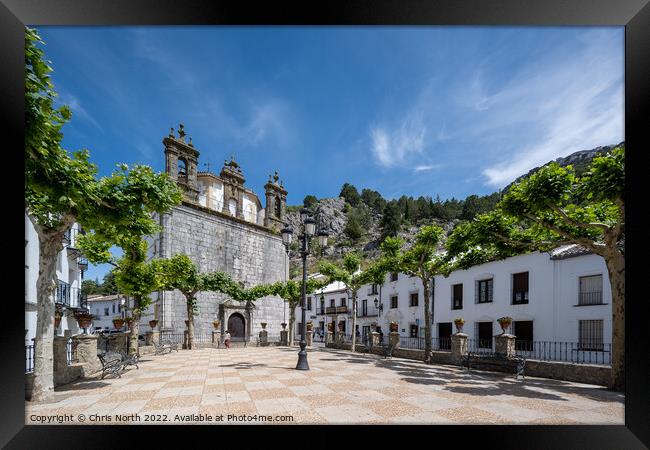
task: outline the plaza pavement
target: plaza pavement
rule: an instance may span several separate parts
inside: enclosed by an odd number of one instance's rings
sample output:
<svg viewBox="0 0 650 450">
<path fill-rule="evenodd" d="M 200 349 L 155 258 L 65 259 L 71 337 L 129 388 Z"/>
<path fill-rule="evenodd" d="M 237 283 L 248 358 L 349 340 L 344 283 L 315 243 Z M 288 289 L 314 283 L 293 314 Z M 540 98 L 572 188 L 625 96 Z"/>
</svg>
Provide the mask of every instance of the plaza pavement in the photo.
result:
<svg viewBox="0 0 650 450">
<path fill-rule="evenodd" d="M 136 423 L 145 424 L 229 424 L 279 424 L 390 424 L 624 424 L 624 395 L 598 386 L 530 377 L 517 381 L 511 375 L 478 371 L 466 372 L 455 366 L 429 365 L 413 360 L 356 354 L 347 351 L 315 347 L 309 351 L 309 371 L 296 371 L 297 347 L 249 347 L 245 348 L 185 350 L 158 356 L 143 356 L 138 369 L 129 369 L 119 378 L 113 377 L 88 379 L 57 388 L 53 398 L 42 403 L 26 402 L 26 424 L 33 424 L 46 420 L 68 424 L 90 424 Z M 211 421 L 200 420 L 210 415 Z"/>
</svg>

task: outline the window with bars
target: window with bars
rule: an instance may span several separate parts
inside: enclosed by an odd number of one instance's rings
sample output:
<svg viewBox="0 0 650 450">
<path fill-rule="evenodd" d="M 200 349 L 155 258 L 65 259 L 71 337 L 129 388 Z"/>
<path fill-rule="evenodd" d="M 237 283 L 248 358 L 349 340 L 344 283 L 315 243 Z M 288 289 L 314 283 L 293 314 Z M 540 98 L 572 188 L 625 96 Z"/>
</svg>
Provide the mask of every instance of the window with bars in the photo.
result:
<svg viewBox="0 0 650 450">
<path fill-rule="evenodd" d="M 493 279 L 489 278 L 491 279 L 479 280 L 476 281 L 476 290 L 475 288 L 476 303 L 488 303 L 493 301 Z"/>
<path fill-rule="evenodd" d="M 390 280 L 391 282 L 396 281 L 398 281 L 398 273 L 396 272 L 392 272 L 390 275 Z"/>
<path fill-rule="evenodd" d="M 579 294 L 578 305 L 585 305 L 602 304 L 603 302 L 602 290 L 603 284 L 602 275 L 595 275 L 591 276 L 584 276 L 579 278 Z"/>
<path fill-rule="evenodd" d="M 417 292 L 415 292 L 410 294 L 410 305 L 411 307 L 418 306 L 419 300 L 419 293 Z"/>
<path fill-rule="evenodd" d="M 335 299 L 330 299 L 330 307 L 335 307 Z"/>
<path fill-rule="evenodd" d="M 419 326 L 416 324 L 410 324 L 410 336 L 411 338 L 415 338 L 419 337 L 418 334 L 419 330 Z"/>
<path fill-rule="evenodd" d="M 394 309 L 394 308 L 398 308 L 398 296 L 396 295 L 390 297 L 390 307 Z"/>
<path fill-rule="evenodd" d="M 346 300 L 348 299 L 344 298 L 341 298 L 340 301 L 340 306 L 346 306 Z"/>
<path fill-rule="evenodd" d="M 515 349 L 518 350 L 530 351 L 533 350 L 533 321 L 516 321 L 512 323 L 514 327 L 515 341 Z"/>
<path fill-rule="evenodd" d="M 307 310 L 311 311 L 312 309 L 312 299 L 311 297 L 307 297 Z"/>
<path fill-rule="evenodd" d="M 513 279 L 512 302 L 514 304 L 528 304 L 529 300 L 529 272 L 523 272 L 521 273 L 517 273 L 512 275 Z"/>
<path fill-rule="evenodd" d="M 456 310 L 463 308 L 463 283 L 459 284 L 452 285 L 452 309 Z"/>
<path fill-rule="evenodd" d="M 492 348 L 493 328 L 492 322 L 477 322 L 476 325 L 475 334 L 478 338 L 478 348 Z"/>
<path fill-rule="evenodd" d="M 104 309 L 104 316 L 109 316 L 109 309 L 110 308 L 106 307 Z"/>
<path fill-rule="evenodd" d="M 602 351 L 603 349 L 603 320 L 579 320 L 579 350 Z"/>
</svg>

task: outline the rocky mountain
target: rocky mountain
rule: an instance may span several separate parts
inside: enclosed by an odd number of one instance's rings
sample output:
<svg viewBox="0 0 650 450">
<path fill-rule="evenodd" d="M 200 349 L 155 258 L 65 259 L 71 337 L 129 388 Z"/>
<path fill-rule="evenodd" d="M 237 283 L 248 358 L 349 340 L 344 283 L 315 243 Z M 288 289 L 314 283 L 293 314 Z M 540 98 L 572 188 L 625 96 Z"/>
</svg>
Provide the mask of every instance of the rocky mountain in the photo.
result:
<svg viewBox="0 0 650 450">
<path fill-rule="evenodd" d="M 346 229 L 352 208 L 343 197 L 319 199 L 312 207 L 317 225 L 317 229 L 322 229 L 329 233 L 329 240 L 327 248 L 323 249 L 322 254 L 320 248 L 316 247 L 308 259 L 309 271 L 316 271 L 315 266 L 319 258 L 330 260 L 339 260 L 346 253 L 352 251 L 361 251 L 366 258 L 373 259 L 379 256 L 379 246 L 381 235 L 380 224 L 383 215 L 368 207 L 368 219 L 361 238 L 355 241 L 350 239 L 346 234 Z M 594 149 L 575 152 L 565 157 L 558 158 L 554 161 L 564 167 L 571 164 L 579 174 L 584 171 L 595 156 L 603 154 L 622 144 L 598 147 Z M 289 253 L 291 264 L 291 276 L 297 276 L 301 270 L 300 257 L 300 245 L 297 238 L 300 230 L 300 218 L 299 211 L 303 206 L 293 206 L 288 208 L 287 221 L 294 231 L 294 240 Z M 419 229 L 420 223 L 412 224 L 406 220 L 397 235 L 408 242 L 413 238 Z M 443 219 L 434 218 L 423 222 L 430 223 L 435 222 L 449 234 L 461 218 Z M 506 192 L 509 187 L 540 169 L 538 167 L 519 177 L 500 192 Z"/>
<path fill-rule="evenodd" d="M 560 157 L 553 161 L 564 167 L 572 165 L 578 174 L 584 172 L 594 157 L 604 154 L 617 147 L 624 145 L 624 141 L 616 145 L 602 146 L 589 150 L 584 150 L 575 152 L 565 157 Z M 517 178 L 503 189 L 502 192 L 506 192 L 512 185 L 531 175 L 541 168 L 551 163 L 550 161 L 543 166 L 537 167 L 532 169 L 527 173 Z"/>
</svg>

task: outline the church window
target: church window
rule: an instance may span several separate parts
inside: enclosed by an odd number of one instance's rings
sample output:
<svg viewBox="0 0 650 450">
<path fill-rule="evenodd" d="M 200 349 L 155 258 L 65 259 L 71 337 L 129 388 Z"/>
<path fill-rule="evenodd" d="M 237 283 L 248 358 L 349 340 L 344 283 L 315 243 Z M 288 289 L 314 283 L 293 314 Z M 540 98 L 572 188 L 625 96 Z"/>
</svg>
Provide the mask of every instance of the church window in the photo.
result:
<svg viewBox="0 0 650 450">
<path fill-rule="evenodd" d="M 232 216 L 236 216 L 237 205 L 237 201 L 233 198 L 231 198 L 228 203 L 229 211 L 229 212 Z"/>
<path fill-rule="evenodd" d="M 181 178 L 187 178 L 187 163 L 184 159 L 180 158 L 178 160 L 178 177 Z"/>
<path fill-rule="evenodd" d="M 277 196 L 275 200 L 275 215 L 278 219 L 279 218 L 281 217 L 281 200 L 279 196 Z"/>
</svg>

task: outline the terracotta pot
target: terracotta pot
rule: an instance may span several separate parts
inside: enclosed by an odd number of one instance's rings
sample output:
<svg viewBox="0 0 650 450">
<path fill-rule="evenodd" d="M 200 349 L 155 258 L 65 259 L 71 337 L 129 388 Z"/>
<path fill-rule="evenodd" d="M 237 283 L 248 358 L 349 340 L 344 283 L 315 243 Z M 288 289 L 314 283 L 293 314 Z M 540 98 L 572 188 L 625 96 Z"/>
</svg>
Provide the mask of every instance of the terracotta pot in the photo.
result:
<svg viewBox="0 0 650 450">
<path fill-rule="evenodd" d="M 461 333 L 463 329 L 464 323 L 462 322 L 454 322 L 455 325 L 458 333 Z"/>
<path fill-rule="evenodd" d="M 80 328 L 87 328 L 91 325 L 92 321 L 91 319 L 78 319 L 78 323 Z"/>
<path fill-rule="evenodd" d="M 220 321 L 219 320 L 215 320 L 214 322 L 213 320 L 213 326 L 215 329 L 215 330 L 219 329 L 220 325 Z"/>
<path fill-rule="evenodd" d="M 327 326 L 327 328 L 329 332 L 333 332 L 334 330 L 332 322 L 331 324 L 330 322 Z"/>
<path fill-rule="evenodd" d="M 112 320 L 113 324 L 116 329 L 121 329 L 123 327 L 124 323 L 124 321 L 122 320 Z"/>
<path fill-rule="evenodd" d="M 281 325 L 284 331 L 285 329 L 286 331 L 287 324 L 288 323 L 281 323 Z"/>
<path fill-rule="evenodd" d="M 267 325 L 267 323 L 263 322 L 259 325 L 261 325 L 262 329 L 265 329 Z"/>
<path fill-rule="evenodd" d="M 308 331 L 312 331 L 313 329 L 313 324 L 308 322 L 307 324 L 306 322 L 306 330 Z"/>
<path fill-rule="evenodd" d="M 511 321 L 501 321 L 499 323 L 503 331 L 503 333 L 505 333 L 507 328 L 511 325 Z"/>
<path fill-rule="evenodd" d="M 391 332 L 398 332 L 398 328 L 399 328 L 397 323 L 391 323 L 389 327 Z"/>
<path fill-rule="evenodd" d="M 152 330 L 154 329 L 158 322 L 158 320 L 151 320 L 150 322 L 149 320 L 149 324 Z"/>
</svg>

